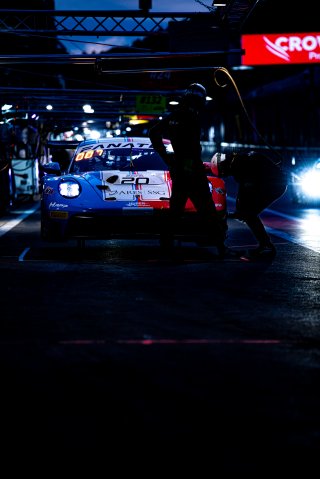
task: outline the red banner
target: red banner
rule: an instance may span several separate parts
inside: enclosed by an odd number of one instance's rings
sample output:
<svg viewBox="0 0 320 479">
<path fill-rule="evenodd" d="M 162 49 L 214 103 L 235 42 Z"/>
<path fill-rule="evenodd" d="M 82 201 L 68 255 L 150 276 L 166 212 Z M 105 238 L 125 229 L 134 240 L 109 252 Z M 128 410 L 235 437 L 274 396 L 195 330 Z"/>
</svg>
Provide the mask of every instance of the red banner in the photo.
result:
<svg viewBox="0 0 320 479">
<path fill-rule="evenodd" d="M 242 48 L 245 52 L 242 58 L 242 65 L 258 65 L 287 64 L 320 63 L 320 33 L 285 33 L 283 34 L 250 34 L 242 35 Z"/>
</svg>

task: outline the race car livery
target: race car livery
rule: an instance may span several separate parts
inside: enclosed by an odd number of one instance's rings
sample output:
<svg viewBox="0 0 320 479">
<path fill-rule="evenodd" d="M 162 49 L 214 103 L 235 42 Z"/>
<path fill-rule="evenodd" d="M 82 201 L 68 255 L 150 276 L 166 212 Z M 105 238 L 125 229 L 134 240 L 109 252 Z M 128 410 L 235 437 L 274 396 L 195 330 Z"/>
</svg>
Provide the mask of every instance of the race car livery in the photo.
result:
<svg viewBox="0 0 320 479">
<path fill-rule="evenodd" d="M 43 166 L 44 174 L 42 181 L 41 208 L 41 238 L 47 241 L 64 241 L 70 239 L 98 239 L 151 237 L 160 235 L 162 226 L 168 212 L 172 186 L 170 173 L 162 158 L 153 148 L 148 138 L 134 138 L 124 137 L 82 141 L 77 147 L 66 172 L 61 172 L 59 164 L 55 162 L 50 162 Z M 204 234 L 193 204 L 189 200 L 186 205 L 185 212 L 177 231 L 178 236 L 195 237 Z M 226 218 L 226 193 L 224 181 L 212 175 L 210 168 L 208 168 L 208 180 L 213 199 L 217 210 L 222 217 Z M 165 140 L 166 148 L 171 149 L 170 141 Z"/>
</svg>

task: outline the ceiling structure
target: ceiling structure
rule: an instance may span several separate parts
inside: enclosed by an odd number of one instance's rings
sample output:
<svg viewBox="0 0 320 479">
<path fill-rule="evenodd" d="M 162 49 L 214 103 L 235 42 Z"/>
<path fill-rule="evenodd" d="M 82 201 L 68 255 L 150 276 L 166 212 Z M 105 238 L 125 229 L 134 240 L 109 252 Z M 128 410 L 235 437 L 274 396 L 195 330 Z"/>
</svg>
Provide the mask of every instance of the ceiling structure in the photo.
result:
<svg viewBox="0 0 320 479">
<path fill-rule="evenodd" d="M 119 11 L 18 10 L 0 9 L 0 39 L 11 40 L 4 43 L 10 52 L 0 55 L 0 68 L 5 78 L 7 71 L 19 78 L 20 83 L 0 86 L 0 102 L 19 105 L 15 112 L 21 114 L 28 112 L 72 122 L 76 119 L 100 119 L 115 121 L 123 116 L 136 114 L 137 98 L 147 92 L 149 96 L 145 103 L 145 110 L 140 108 L 139 115 L 153 114 L 149 104 L 162 94 L 168 99 L 179 99 L 182 93 L 181 86 L 187 84 L 190 79 L 205 80 L 205 75 L 217 66 L 229 66 L 231 55 L 238 62 L 242 52 L 238 42 L 232 39 L 239 40 L 241 32 L 260 30 L 263 19 L 266 23 L 279 8 L 277 0 L 227 0 L 220 3 L 208 1 L 200 2 L 207 7 L 207 13 L 155 12 L 151 10 Z M 171 42 L 167 43 L 167 51 L 159 53 L 151 43 L 138 51 L 134 48 L 109 50 L 104 54 L 72 55 L 59 51 L 53 45 L 58 37 L 94 36 L 98 38 L 120 36 L 139 37 L 143 40 L 170 36 Z M 44 71 L 53 78 L 60 77 L 51 87 L 50 82 L 44 87 L 32 86 L 35 79 L 44 75 Z M 82 103 L 94 104 L 94 114 L 85 114 L 81 108 Z M 28 52 L 14 49 L 33 40 L 32 47 Z M 54 109 L 50 112 L 45 108 L 48 103 L 54 104 Z M 50 39 L 50 53 L 47 49 L 45 38 Z M 208 43 L 216 45 L 214 49 L 208 50 Z M 286 4 L 287 0 L 282 0 L 283 12 Z M 187 34 L 188 30 L 192 32 L 190 41 Z M 43 43 L 43 53 L 38 52 Z M 32 80 L 25 83 L 23 78 Z M 273 21 L 275 29 L 278 22 Z"/>
<path fill-rule="evenodd" d="M 223 26 L 241 31 L 244 24 L 259 3 L 267 0 L 226 0 L 220 3 L 212 2 L 202 3 L 208 7 L 208 13 L 192 12 L 153 12 L 149 10 L 113 10 L 109 11 L 105 10 L 84 10 L 32 10 L 0 9 L 0 31 L 5 32 L 13 32 L 17 34 L 40 33 L 51 35 L 77 35 L 90 36 L 94 35 L 101 36 L 141 36 L 153 35 L 165 30 L 167 22 L 189 21 L 194 18 L 210 16 L 213 26 L 219 27 Z"/>
</svg>

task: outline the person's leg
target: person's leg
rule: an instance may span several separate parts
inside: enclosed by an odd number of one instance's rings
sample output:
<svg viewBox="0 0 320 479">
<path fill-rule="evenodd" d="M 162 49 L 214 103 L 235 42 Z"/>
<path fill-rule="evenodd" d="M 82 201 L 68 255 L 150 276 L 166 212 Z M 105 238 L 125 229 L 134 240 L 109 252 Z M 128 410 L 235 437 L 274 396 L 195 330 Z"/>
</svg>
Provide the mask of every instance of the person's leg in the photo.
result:
<svg viewBox="0 0 320 479">
<path fill-rule="evenodd" d="M 275 252 L 275 248 L 262 222 L 259 216 L 251 216 L 247 215 L 249 216 L 244 217 L 244 220 L 254 235 L 258 242 L 258 247 L 255 251 L 259 253 L 263 251 L 269 251 L 273 253 Z"/>
<path fill-rule="evenodd" d="M 170 200 L 170 206 L 169 210 L 166 215 L 163 219 L 161 227 L 160 242 L 161 249 L 166 252 L 172 250 L 174 246 L 174 236 L 179 222 L 184 210 L 187 199 L 187 194 L 184 187 L 183 183 L 178 179 L 173 182 L 172 187 L 172 192 Z"/>
<path fill-rule="evenodd" d="M 256 256 L 268 254 L 275 255 L 276 250 L 269 236 L 259 215 L 270 203 L 271 199 L 271 196 L 262 190 L 258 191 L 257 189 L 251 189 L 243 187 L 239 190 L 236 203 L 236 218 L 245 222 L 251 231 L 258 243 L 258 247 L 250 251 L 250 256 Z"/>
<path fill-rule="evenodd" d="M 227 234 L 227 222 L 220 217 L 216 209 L 208 184 L 207 178 L 201 176 L 198 178 L 194 178 L 190 190 L 189 196 L 201 219 L 206 229 L 208 237 L 210 243 L 214 244 L 217 248 L 219 255 L 223 256 L 226 250 L 225 241 Z"/>
<path fill-rule="evenodd" d="M 254 214 L 246 214 L 238 211 L 236 218 L 246 223 L 259 245 L 255 248 L 249 249 L 245 254 L 241 254 L 242 259 L 248 261 L 252 260 L 265 259 L 271 260 L 276 254 L 276 249 L 269 236 L 259 216 Z"/>
</svg>

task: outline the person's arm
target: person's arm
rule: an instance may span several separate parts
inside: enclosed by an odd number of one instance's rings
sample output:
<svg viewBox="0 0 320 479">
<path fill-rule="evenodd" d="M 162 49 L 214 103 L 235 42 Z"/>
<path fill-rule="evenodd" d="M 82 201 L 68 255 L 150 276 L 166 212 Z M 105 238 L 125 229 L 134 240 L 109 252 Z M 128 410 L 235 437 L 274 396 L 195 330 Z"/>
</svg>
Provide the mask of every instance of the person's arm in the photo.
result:
<svg viewBox="0 0 320 479">
<path fill-rule="evenodd" d="M 165 160 L 167 155 L 166 148 L 163 142 L 164 126 L 164 125 L 163 121 L 160 121 L 150 128 L 149 133 L 149 137 L 151 141 L 153 148 L 159 153 L 161 157 Z"/>
</svg>

